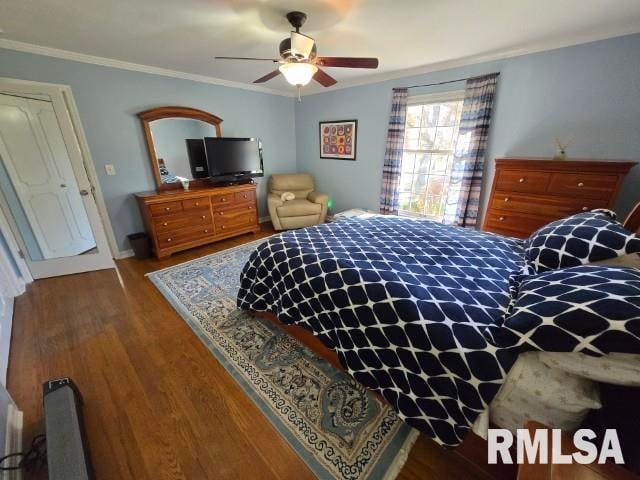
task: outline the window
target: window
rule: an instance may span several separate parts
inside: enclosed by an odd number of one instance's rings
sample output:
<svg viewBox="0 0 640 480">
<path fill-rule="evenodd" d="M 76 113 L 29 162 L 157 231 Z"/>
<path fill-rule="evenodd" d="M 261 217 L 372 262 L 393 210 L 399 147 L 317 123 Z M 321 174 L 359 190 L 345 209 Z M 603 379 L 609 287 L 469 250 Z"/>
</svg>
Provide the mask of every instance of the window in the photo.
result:
<svg viewBox="0 0 640 480">
<path fill-rule="evenodd" d="M 464 92 L 447 92 L 449 93 L 411 97 L 407 109 L 400 187 L 399 215 L 423 216 L 439 221 L 443 219 L 451 173 L 452 163 L 461 115 Z"/>
</svg>

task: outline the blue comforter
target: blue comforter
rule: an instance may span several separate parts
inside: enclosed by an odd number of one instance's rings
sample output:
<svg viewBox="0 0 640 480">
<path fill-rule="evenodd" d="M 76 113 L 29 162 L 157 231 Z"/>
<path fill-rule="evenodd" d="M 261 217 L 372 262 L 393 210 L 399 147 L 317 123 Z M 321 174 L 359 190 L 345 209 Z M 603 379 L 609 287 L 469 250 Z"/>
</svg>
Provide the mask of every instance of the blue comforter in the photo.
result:
<svg viewBox="0 0 640 480">
<path fill-rule="evenodd" d="M 458 446 L 476 418 L 487 406 L 497 392 L 517 355 L 515 349 L 495 346 L 487 342 L 483 334 L 486 327 L 501 324 L 512 297 L 509 279 L 524 268 L 522 241 L 466 229 L 451 227 L 428 221 L 393 217 L 374 217 L 370 219 L 355 219 L 288 232 L 272 237 L 255 251 L 242 272 L 238 303 L 239 308 L 273 312 L 283 323 L 299 325 L 313 332 L 329 347 L 336 351 L 342 364 L 355 379 L 381 394 L 406 422 L 447 446 Z"/>
</svg>

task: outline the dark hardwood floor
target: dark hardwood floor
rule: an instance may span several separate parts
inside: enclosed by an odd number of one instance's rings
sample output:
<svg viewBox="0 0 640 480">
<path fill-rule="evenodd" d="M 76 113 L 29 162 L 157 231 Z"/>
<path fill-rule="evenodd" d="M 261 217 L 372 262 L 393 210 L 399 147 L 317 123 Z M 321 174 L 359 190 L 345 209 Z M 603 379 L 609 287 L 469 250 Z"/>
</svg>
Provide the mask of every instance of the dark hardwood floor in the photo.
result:
<svg viewBox="0 0 640 480">
<path fill-rule="evenodd" d="M 187 325 L 143 275 L 148 272 L 179 263 L 272 234 L 272 230 L 264 228 L 261 234 L 250 234 L 178 254 L 162 261 L 126 259 L 117 262 L 118 270 L 101 271 L 35 281 L 16 301 L 7 388 L 25 416 L 24 442 L 29 442 L 33 435 L 43 432 L 42 382 L 53 377 L 71 376 L 84 396 L 84 415 L 90 452 L 97 479 L 306 479 L 314 476 Z M 453 451 L 444 450 L 422 435 L 416 443 L 399 479 L 484 479 L 488 477 Z M 25 478 L 47 478 L 44 471 Z"/>
</svg>

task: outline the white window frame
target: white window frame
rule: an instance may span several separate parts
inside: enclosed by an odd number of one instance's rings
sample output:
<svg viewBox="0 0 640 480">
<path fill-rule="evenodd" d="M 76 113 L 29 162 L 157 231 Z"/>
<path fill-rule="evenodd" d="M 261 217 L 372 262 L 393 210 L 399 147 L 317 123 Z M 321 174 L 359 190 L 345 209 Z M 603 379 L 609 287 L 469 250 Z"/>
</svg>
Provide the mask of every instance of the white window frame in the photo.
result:
<svg viewBox="0 0 640 480">
<path fill-rule="evenodd" d="M 424 105 L 443 103 L 455 101 L 464 101 L 465 90 L 454 90 L 456 91 L 436 92 L 437 93 L 420 94 L 409 96 L 407 100 L 407 106 Z M 435 219 L 437 218 L 426 215 L 423 215 L 407 211 L 400 211 L 398 214 L 402 216 Z M 438 151 L 434 150 L 429 153 L 446 153 L 443 151 Z M 403 155 L 405 150 L 403 144 Z"/>
</svg>

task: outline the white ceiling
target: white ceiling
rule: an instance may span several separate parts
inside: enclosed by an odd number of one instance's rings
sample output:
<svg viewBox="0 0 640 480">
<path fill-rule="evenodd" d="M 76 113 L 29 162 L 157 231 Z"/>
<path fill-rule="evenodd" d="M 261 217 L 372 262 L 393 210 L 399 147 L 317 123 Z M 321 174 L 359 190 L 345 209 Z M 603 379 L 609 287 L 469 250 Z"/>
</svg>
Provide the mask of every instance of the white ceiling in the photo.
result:
<svg viewBox="0 0 640 480">
<path fill-rule="evenodd" d="M 541 50 L 636 32 L 640 32 L 640 0 L 264 0 L 1 0 L 0 5 L 0 38 L 111 59 L 248 84 L 275 68 L 271 63 L 214 61 L 215 55 L 277 57 L 277 45 L 291 29 L 283 15 L 290 10 L 302 10 L 310 16 L 302 31 L 316 39 L 320 56 L 377 56 L 380 60 L 379 70 L 358 70 L 327 68 L 327 72 L 339 80 L 338 87 L 398 75 L 403 70 L 417 71 L 525 52 Z M 279 92 L 292 93 L 293 89 L 281 76 L 264 85 Z M 313 82 L 305 91 L 310 92 L 323 89 Z"/>
</svg>

